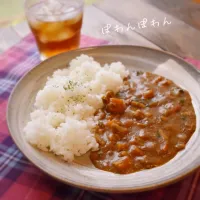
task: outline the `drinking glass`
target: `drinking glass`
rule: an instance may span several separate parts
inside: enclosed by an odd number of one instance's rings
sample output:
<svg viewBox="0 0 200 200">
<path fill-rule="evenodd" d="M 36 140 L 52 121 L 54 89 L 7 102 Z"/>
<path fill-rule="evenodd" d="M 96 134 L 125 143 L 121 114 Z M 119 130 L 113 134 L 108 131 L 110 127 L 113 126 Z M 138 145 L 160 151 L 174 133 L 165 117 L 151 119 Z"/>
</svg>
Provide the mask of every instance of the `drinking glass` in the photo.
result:
<svg viewBox="0 0 200 200">
<path fill-rule="evenodd" d="M 25 0 L 25 11 L 29 26 L 35 38 L 40 54 L 41 60 L 45 59 L 63 52 L 75 49 L 79 47 L 80 41 L 80 36 L 82 24 L 84 0 Z"/>
</svg>

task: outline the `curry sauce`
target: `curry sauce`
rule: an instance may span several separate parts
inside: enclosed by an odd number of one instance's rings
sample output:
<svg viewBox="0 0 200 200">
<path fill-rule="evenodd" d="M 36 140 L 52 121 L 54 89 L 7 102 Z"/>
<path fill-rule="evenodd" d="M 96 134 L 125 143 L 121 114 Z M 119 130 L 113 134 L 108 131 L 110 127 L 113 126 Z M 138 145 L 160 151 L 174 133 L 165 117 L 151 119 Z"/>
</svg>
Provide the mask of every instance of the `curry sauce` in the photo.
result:
<svg viewBox="0 0 200 200">
<path fill-rule="evenodd" d="M 95 115 L 98 120 L 98 122 L 94 129 L 95 138 L 99 144 L 99 151 L 91 152 L 90 156 L 91 160 L 96 167 L 103 170 L 122 174 L 126 174 L 162 165 L 174 157 L 178 151 L 184 149 L 186 144 L 195 130 L 196 128 L 196 118 L 190 95 L 187 91 L 179 87 L 170 80 L 160 76 L 147 72 L 133 72 L 130 76 L 124 79 L 124 85 L 117 94 L 115 94 L 109 90 L 103 98 L 104 107 L 96 112 Z"/>
</svg>

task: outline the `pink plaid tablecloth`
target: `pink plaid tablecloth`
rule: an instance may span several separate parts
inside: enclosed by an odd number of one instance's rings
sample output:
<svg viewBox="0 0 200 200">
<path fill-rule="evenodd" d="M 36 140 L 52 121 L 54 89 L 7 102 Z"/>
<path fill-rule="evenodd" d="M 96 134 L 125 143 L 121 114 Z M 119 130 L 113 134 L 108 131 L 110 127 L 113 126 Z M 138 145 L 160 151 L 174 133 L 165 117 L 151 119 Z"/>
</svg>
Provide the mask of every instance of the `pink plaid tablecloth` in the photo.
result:
<svg viewBox="0 0 200 200">
<path fill-rule="evenodd" d="M 46 175 L 34 166 L 26 159 L 13 142 L 9 134 L 6 123 L 6 107 L 8 98 L 13 87 L 23 74 L 40 62 L 38 52 L 32 35 L 29 35 L 16 45 L 0 56 L 0 200 L 58 200 L 106 200 L 170 200 L 200 200 L 200 170 L 194 173 L 183 180 L 182 181 L 164 188 L 159 189 L 147 192 L 132 194 L 112 194 L 98 193 L 89 191 L 85 191 L 59 182 Z M 81 41 L 81 47 L 89 46 L 104 45 L 108 42 L 85 36 L 82 36 Z M 200 68 L 200 62 L 190 59 L 185 59 L 188 61 Z"/>
</svg>

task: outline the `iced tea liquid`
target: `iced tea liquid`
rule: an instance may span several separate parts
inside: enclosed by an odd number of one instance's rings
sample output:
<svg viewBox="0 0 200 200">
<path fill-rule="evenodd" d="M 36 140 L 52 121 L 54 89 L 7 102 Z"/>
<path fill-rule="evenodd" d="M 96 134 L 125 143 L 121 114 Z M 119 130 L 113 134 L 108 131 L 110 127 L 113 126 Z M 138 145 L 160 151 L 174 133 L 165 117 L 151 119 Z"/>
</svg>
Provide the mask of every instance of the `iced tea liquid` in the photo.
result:
<svg viewBox="0 0 200 200">
<path fill-rule="evenodd" d="M 41 57 L 42 60 L 49 57 L 56 55 L 63 52 L 78 48 L 80 43 L 80 35 L 82 24 L 82 17 L 83 15 L 82 10 L 77 10 L 68 12 L 67 8 L 65 11 L 64 6 L 60 8 L 55 8 L 53 12 L 47 13 L 50 9 L 46 6 L 47 11 L 41 9 L 44 7 L 44 3 L 40 3 L 33 6 L 29 9 L 28 18 L 29 25 L 35 37 L 39 51 L 40 51 Z"/>
</svg>

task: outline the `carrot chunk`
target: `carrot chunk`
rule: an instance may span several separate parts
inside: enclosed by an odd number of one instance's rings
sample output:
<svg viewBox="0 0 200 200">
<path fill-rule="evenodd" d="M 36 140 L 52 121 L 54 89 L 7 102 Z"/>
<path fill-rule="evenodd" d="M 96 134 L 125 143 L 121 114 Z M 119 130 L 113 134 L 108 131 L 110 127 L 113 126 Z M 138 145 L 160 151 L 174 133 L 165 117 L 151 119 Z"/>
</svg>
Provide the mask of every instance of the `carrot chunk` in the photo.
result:
<svg viewBox="0 0 200 200">
<path fill-rule="evenodd" d="M 122 99 L 114 98 L 110 98 L 110 102 L 108 104 L 106 108 L 108 112 L 117 114 L 121 114 L 124 113 L 124 112 L 126 108 L 126 106 L 123 100 Z"/>
</svg>

